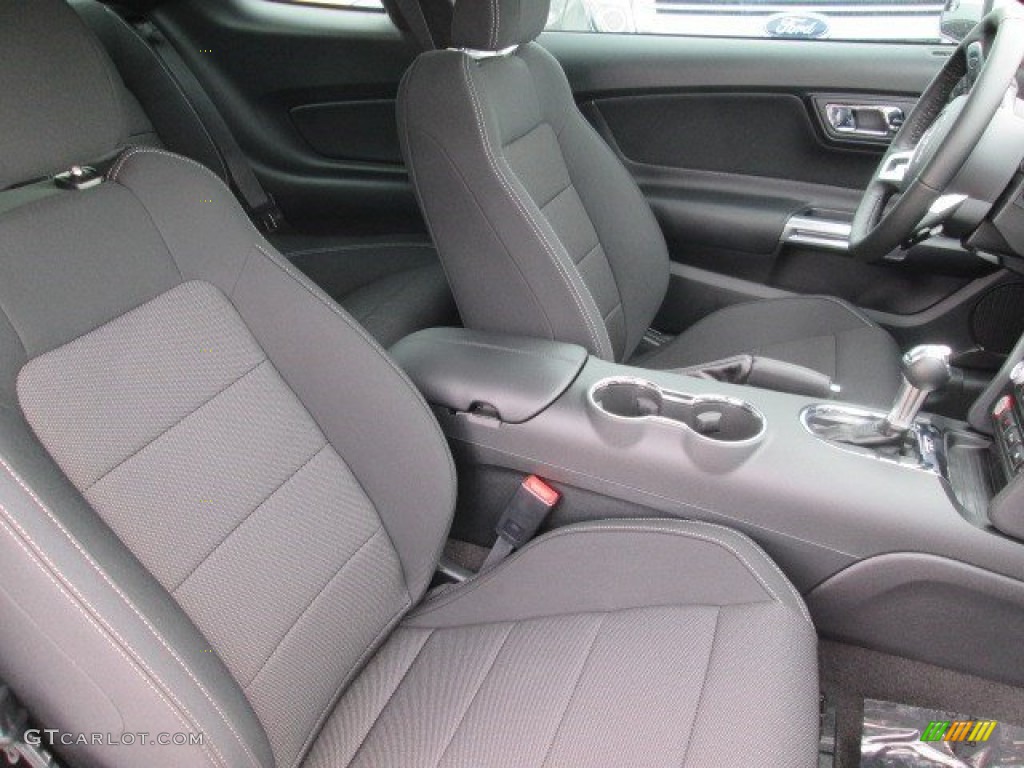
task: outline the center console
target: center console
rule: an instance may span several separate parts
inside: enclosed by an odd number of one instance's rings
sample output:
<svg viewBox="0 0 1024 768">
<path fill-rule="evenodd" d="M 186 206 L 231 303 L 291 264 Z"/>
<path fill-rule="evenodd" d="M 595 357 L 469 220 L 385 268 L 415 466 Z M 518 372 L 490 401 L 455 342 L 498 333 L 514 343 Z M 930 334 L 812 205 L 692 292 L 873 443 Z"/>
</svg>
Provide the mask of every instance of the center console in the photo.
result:
<svg viewBox="0 0 1024 768">
<path fill-rule="evenodd" d="M 918 417 L 894 426 L 888 413 L 831 401 L 621 365 L 589 357 L 577 346 L 451 329 L 434 329 L 409 336 L 392 350 L 434 408 L 464 475 L 497 470 L 539 474 L 568 492 L 583 494 L 589 503 L 562 506 L 554 525 L 609 514 L 682 517 L 721 524 L 747 533 L 766 549 L 803 593 L 823 634 L 959 669 L 1024 684 L 1024 666 L 1018 638 L 1024 635 L 1024 479 L 1012 472 L 1003 478 L 978 479 L 1002 461 L 1012 469 L 1017 441 L 1009 427 L 1024 427 L 1023 392 L 1012 390 L 1014 424 L 992 410 L 1011 383 L 1009 370 L 985 406 L 987 432 L 970 424 Z M 887 423 L 897 430 L 878 441 L 833 439 L 865 434 L 867 426 Z M 475 367 L 465 361 L 481 353 L 489 363 Z"/>
</svg>

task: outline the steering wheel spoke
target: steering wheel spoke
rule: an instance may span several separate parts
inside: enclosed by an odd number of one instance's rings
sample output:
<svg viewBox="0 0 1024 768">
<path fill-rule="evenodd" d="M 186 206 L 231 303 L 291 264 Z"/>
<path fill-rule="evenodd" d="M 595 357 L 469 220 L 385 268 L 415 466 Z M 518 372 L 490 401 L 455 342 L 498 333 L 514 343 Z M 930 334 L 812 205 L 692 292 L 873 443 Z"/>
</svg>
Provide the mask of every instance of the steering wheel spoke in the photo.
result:
<svg viewBox="0 0 1024 768">
<path fill-rule="evenodd" d="M 960 170 L 966 166 L 1001 108 L 1016 105 L 1016 75 L 1024 60 L 1024 13 L 1019 9 L 1004 8 L 991 12 L 964 40 L 925 91 L 895 137 L 860 202 L 851 226 L 849 255 L 869 263 L 880 262 L 922 233 L 938 227 L 965 202 L 963 195 L 952 196 L 948 193 L 966 191 L 951 189 Z"/>
<path fill-rule="evenodd" d="M 907 173 L 915 154 L 915 149 L 892 151 L 886 155 L 876 176 L 877 180 L 890 187 L 894 190 L 898 190 L 902 188 Z"/>
</svg>

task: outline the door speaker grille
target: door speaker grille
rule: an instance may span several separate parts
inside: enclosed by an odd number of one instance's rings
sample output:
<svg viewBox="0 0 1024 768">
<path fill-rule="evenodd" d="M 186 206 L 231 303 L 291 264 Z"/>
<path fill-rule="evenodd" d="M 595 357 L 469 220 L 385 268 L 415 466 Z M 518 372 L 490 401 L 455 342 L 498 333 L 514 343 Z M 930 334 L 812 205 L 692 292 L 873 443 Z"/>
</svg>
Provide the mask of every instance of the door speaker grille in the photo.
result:
<svg viewBox="0 0 1024 768">
<path fill-rule="evenodd" d="M 983 295 L 974 306 L 971 317 L 971 331 L 974 341 L 987 351 L 999 354 L 1008 354 L 1024 330 L 1024 283 L 1012 283 L 997 287 Z"/>
</svg>

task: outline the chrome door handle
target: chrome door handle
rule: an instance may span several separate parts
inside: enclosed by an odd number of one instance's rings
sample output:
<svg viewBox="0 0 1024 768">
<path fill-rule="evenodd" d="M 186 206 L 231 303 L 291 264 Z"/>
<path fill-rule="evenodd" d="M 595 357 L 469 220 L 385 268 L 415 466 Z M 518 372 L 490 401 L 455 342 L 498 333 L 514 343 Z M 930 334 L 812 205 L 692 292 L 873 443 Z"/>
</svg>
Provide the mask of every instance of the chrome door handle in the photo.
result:
<svg viewBox="0 0 1024 768">
<path fill-rule="evenodd" d="M 877 138 L 887 138 L 896 134 L 905 121 L 905 114 L 903 108 L 895 106 L 835 103 L 827 103 L 825 107 L 825 115 L 829 125 L 836 134 Z"/>
</svg>

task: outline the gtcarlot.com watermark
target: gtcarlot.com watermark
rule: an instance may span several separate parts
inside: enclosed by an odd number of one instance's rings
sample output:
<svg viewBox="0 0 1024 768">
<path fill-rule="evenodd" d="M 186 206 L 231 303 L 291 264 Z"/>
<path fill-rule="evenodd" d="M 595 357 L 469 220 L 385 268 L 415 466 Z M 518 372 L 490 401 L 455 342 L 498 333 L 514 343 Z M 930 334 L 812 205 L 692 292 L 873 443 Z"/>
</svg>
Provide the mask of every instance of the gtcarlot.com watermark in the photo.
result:
<svg viewBox="0 0 1024 768">
<path fill-rule="evenodd" d="M 37 747 L 104 745 L 105 746 L 145 746 L 149 745 L 166 746 L 195 746 L 204 744 L 204 733 L 161 733 L 139 732 L 105 733 L 77 733 L 65 732 L 55 729 L 30 729 L 25 731 L 24 741 L 28 746 Z"/>
</svg>

